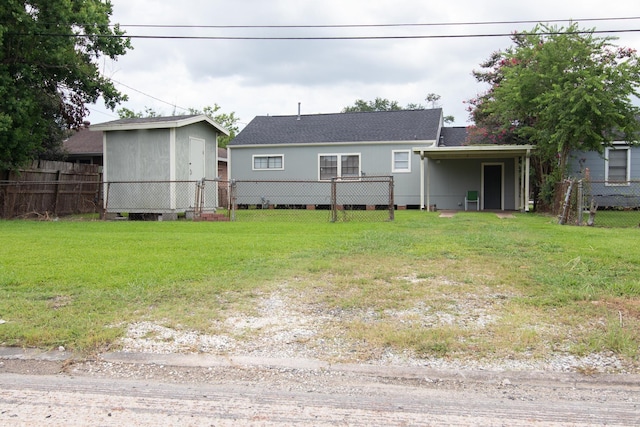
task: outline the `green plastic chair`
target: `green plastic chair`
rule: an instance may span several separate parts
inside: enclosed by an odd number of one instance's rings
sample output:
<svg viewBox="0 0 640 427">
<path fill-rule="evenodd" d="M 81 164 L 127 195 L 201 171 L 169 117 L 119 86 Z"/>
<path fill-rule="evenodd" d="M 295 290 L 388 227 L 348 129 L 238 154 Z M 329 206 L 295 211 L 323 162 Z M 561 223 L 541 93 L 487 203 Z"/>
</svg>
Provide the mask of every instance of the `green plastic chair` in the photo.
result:
<svg viewBox="0 0 640 427">
<path fill-rule="evenodd" d="M 479 200 L 478 191 L 467 191 L 467 193 L 465 197 L 465 211 L 469 210 L 468 209 L 468 204 L 471 203 L 475 203 L 476 205 L 476 210 L 480 211 L 479 210 Z"/>
</svg>

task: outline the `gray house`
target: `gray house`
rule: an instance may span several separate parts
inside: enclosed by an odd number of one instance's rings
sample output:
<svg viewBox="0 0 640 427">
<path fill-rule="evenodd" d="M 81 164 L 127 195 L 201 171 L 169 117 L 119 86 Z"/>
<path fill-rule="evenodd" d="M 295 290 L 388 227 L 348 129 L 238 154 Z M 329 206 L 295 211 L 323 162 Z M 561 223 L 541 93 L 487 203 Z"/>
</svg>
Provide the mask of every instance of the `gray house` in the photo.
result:
<svg viewBox="0 0 640 427">
<path fill-rule="evenodd" d="M 105 186 L 104 200 L 106 213 L 126 213 L 158 215 L 173 219 L 179 213 L 192 212 L 197 201 L 204 201 L 207 208 L 214 209 L 217 205 L 217 186 L 215 181 L 206 187 L 206 194 L 200 194 L 196 191 L 198 180 L 213 180 L 218 177 L 217 139 L 220 134 L 228 135 L 228 131 L 205 115 L 182 116 L 123 119 L 91 126 L 91 130 L 103 133 L 104 176 Z"/>
<path fill-rule="evenodd" d="M 398 209 L 411 208 L 464 209 L 470 191 L 479 196 L 472 209 L 528 210 L 529 156 L 532 146 L 466 145 L 466 128 L 444 128 L 442 109 L 279 116 L 259 116 L 253 119 L 228 146 L 229 152 L 230 178 L 237 180 L 303 180 L 328 181 L 333 178 L 354 179 L 364 176 L 390 175 L 394 177 L 394 200 Z M 315 201 L 299 201 L 308 204 Z"/>
<path fill-rule="evenodd" d="M 573 152 L 570 159 L 572 175 L 585 179 L 588 171 L 589 180 L 588 195 L 592 196 L 600 208 L 626 208 L 639 206 L 640 170 L 640 147 L 631 145 L 625 141 L 616 141 L 609 147 L 605 147 L 603 155 L 594 151 L 586 152 Z"/>
</svg>

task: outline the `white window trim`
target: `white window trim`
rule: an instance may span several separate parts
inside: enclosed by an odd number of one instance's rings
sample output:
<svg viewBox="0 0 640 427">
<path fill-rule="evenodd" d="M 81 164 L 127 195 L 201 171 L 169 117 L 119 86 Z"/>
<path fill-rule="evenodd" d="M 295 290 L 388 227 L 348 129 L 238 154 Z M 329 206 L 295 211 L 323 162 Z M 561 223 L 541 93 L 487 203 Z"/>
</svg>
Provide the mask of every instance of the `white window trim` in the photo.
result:
<svg viewBox="0 0 640 427">
<path fill-rule="evenodd" d="M 630 186 L 631 166 L 631 155 L 630 148 L 627 144 L 626 146 L 610 147 L 605 147 L 605 186 Z M 619 151 L 624 150 L 627 152 L 626 159 L 627 157 L 626 176 L 626 182 L 609 182 L 609 166 L 608 162 L 610 149 L 611 150 Z"/>
<path fill-rule="evenodd" d="M 337 179 L 343 179 L 342 172 L 342 156 L 357 156 L 359 169 L 357 177 L 351 176 L 344 177 L 347 179 L 360 179 L 362 168 L 362 162 L 361 153 L 319 153 L 318 156 L 317 170 L 318 172 L 318 181 L 330 181 L 330 179 L 320 179 L 320 161 L 321 157 L 326 156 L 337 156 Z"/>
<path fill-rule="evenodd" d="M 392 169 L 392 173 L 411 173 L 411 163 L 412 151 L 410 150 L 392 150 L 392 159 L 391 157 L 392 166 L 391 164 Z M 408 168 L 406 169 L 396 169 L 395 166 L 395 157 L 396 153 L 407 153 L 408 155 Z"/>
<path fill-rule="evenodd" d="M 273 171 L 284 170 L 285 166 L 284 160 L 285 162 L 284 155 L 282 154 L 253 154 L 251 164 L 253 172 L 254 171 Z M 281 157 L 282 161 L 281 160 L 282 167 L 280 168 L 255 168 L 255 159 L 257 158 L 261 158 L 263 157 L 267 157 L 265 158 L 274 157 Z"/>
</svg>

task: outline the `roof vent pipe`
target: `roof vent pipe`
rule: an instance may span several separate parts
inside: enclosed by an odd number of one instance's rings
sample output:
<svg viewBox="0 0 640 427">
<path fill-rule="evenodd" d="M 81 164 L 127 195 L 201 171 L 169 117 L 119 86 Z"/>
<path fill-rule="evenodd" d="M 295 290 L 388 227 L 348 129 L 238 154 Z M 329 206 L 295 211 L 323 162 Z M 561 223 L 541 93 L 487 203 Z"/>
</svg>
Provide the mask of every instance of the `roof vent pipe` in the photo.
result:
<svg viewBox="0 0 640 427">
<path fill-rule="evenodd" d="M 301 116 L 300 118 L 301 112 L 301 102 L 298 102 L 298 113 L 297 120 L 300 120 Z"/>
</svg>

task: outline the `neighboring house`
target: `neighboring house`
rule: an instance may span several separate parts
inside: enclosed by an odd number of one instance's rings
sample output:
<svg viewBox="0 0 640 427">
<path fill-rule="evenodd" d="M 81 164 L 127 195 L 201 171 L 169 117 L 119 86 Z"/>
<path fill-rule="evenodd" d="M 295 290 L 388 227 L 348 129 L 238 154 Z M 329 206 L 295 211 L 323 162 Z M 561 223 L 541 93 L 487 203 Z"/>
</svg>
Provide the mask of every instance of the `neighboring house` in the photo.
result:
<svg viewBox="0 0 640 427">
<path fill-rule="evenodd" d="M 218 206 L 228 208 L 229 189 L 228 182 L 228 165 L 227 148 L 218 148 L 218 176 L 219 180 L 218 187 Z"/>
<path fill-rule="evenodd" d="M 640 203 L 639 197 L 640 177 L 640 147 L 631 145 L 624 141 L 616 141 L 609 147 L 605 147 L 603 155 L 594 151 L 586 152 L 573 152 L 570 160 L 572 175 L 586 179 L 586 172 L 588 168 L 589 188 L 584 191 L 593 196 L 599 207 L 638 207 Z"/>
<path fill-rule="evenodd" d="M 91 130 L 102 133 L 104 158 L 103 173 L 105 184 L 105 212 L 110 213 L 161 214 L 165 217 L 174 218 L 180 213 L 193 211 L 196 204 L 206 200 L 206 208 L 217 208 L 217 184 L 206 184 L 206 193 L 199 194 L 196 190 L 196 182 L 203 179 L 214 180 L 219 176 L 217 138 L 221 135 L 228 135 L 228 131 L 205 115 L 182 116 L 123 119 L 91 126 Z"/>
<path fill-rule="evenodd" d="M 66 155 L 66 160 L 73 163 L 92 164 L 103 165 L 103 143 L 102 134 L 98 132 L 91 132 L 88 127 L 81 128 L 63 142 L 63 148 Z"/>
<path fill-rule="evenodd" d="M 259 116 L 253 119 L 229 145 L 230 178 L 237 180 L 304 180 L 329 181 L 333 178 L 356 179 L 364 175 L 370 176 L 389 175 L 394 177 L 394 201 L 398 208 L 412 208 L 463 209 L 467 191 L 477 191 L 480 197 L 479 209 L 512 210 L 528 210 L 529 156 L 532 146 L 465 145 L 466 128 L 443 128 L 443 109 L 280 116 Z M 313 199 L 295 203 L 314 204 Z M 277 203 L 277 195 L 270 196 L 272 203 Z"/>
</svg>

